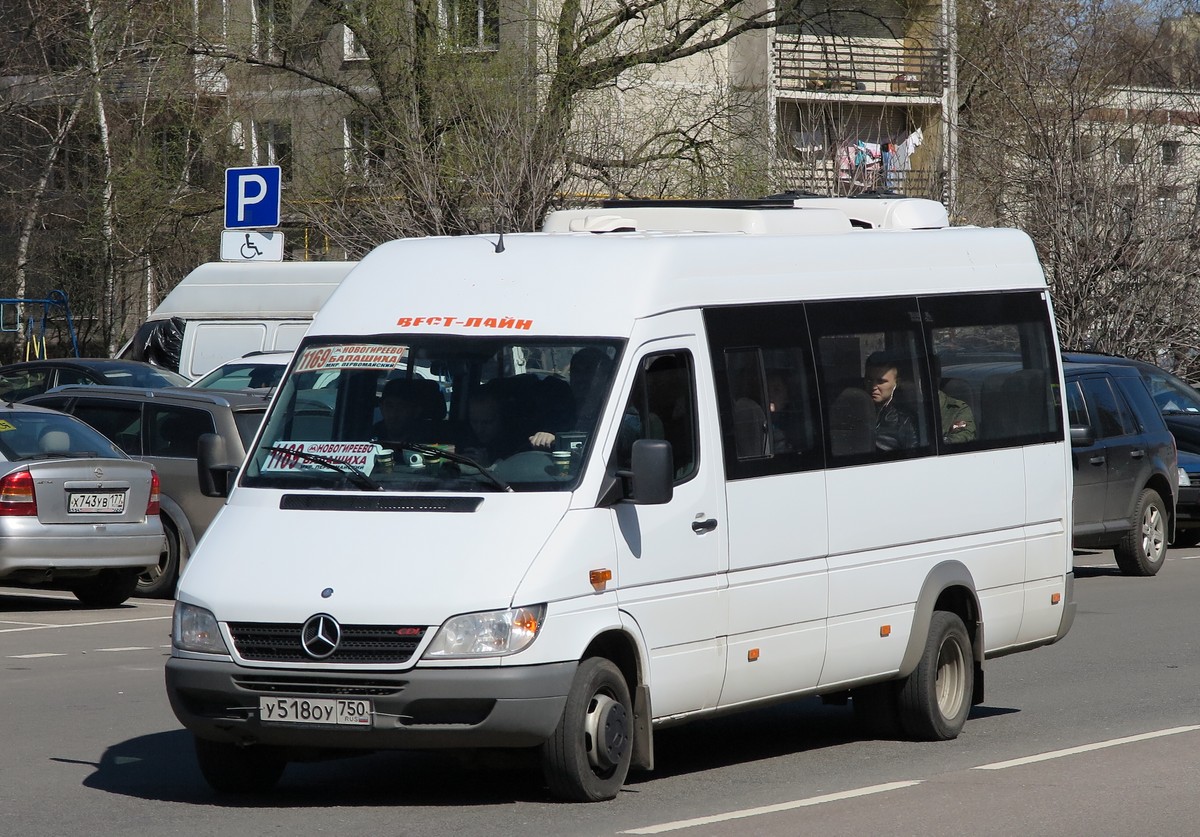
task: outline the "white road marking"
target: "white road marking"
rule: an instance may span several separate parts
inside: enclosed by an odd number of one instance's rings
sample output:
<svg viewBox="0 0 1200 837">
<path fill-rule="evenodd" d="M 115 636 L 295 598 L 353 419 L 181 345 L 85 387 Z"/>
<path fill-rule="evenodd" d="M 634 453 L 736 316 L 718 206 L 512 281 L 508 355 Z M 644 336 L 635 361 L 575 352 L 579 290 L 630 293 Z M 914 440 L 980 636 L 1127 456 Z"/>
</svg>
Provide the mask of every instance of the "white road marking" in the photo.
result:
<svg viewBox="0 0 1200 837">
<path fill-rule="evenodd" d="M 90 627 L 104 625 L 111 625 L 155 621 L 169 621 L 172 617 L 168 615 L 162 616 L 92 622 L 65 624 L 56 624 L 50 625 L 44 624 L 27 627 L 11 628 L 0 628 L 0 633 L 6 633 L 65 628 Z"/>
<path fill-rule="evenodd" d="M 661 833 L 762 815 L 775 813 L 837 801 L 892 791 L 920 784 L 920 781 L 901 781 L 845 791 L 772 805 L 698 818 L 667 823 L 621 832 L 623 834 L 648 835 Z"/>
<path fill-rule="evenodd" d="M 133 651 L 152 650 L 152 648 L 147 646 L 132 646 L 128 647 L 120 647 L 102 648 L 94 649 L 98 652 L 118 652 Z"/>
<path fill-rule="evenodd" d="M 0 625 L 32 626 L 42 625 L 46 625 L 51 623 L 39 622 L 34 622 L 11 620 L 0 620 Z"/>
<path fill-rule="evenodd" d="M 1000 762 L 977 766 L 972 769 L 989 770 L 998 770 L 1040 762 L 1131 743 L 1200 730 L 1200 725 L 1185 726 L 1161 730 L 1064 749 Z"/>
<path fill-rule="evenodd" d="M 34 653 L 18 655 L 11 655 L 8 659 L 32 659 L 63 656 L 67 655 L 63 653 L 52 653 L 49 652 L 45 653 Z"/>
</svg>

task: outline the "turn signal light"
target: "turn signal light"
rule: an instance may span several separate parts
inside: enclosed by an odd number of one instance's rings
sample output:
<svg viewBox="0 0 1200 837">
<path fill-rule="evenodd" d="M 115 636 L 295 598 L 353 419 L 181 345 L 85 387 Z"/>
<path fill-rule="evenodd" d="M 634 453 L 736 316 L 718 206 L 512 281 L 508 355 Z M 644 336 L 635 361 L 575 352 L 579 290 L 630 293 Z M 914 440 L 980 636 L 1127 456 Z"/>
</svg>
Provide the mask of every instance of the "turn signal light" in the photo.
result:
<svg viewBox="0 0 1200 837">
<path fill-rule="evenodd" d="M 1051 604 L 1056 605 L 1060 603 L 1061 599 L 1061 594 L 1057 592 L 1051 594 Z"/>
<path fill-rule="evenodd" d="M 9 473 L 0 482 L 0 516 L 37 516 L 37 508 L 32 475 L 26 468 Z"/>
<path fill-rule="evenodd" d="M 608 581 L 612 580 L 612 571 L 609 569 L 597 569 L 589 571 L 589 580 L 594 589 L 598 591 L 604 590 Z"/>
</svg>

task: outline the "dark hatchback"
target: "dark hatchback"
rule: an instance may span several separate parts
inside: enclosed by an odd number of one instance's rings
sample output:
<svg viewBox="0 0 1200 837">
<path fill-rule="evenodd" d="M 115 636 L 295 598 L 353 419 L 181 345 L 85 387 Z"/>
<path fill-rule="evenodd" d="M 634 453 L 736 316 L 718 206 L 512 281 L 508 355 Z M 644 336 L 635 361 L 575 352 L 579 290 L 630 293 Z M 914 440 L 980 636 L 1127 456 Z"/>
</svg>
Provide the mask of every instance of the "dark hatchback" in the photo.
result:
<svg viewBox="0 0 1200 837">
<path fill-rule="evenodd" d="M 100 358 L 65 358 L 29 361 L 0 366 L 0 397 L 11 402 L 23 400 L 57 386 L 76 384 L 146 388 L 156 388 L 188 386 L 189 380 L 180 375 L 148 363 Z"/>
<path fill-rule="evenodd" d="M 1128 365 L 1097 361 L 1086 363 L 1077 361 L 1064 364 L 1065 390 L 1074 469 L 1073 542 L 1076 548 L 1113 549 L 1118 566 L 1124 574 L 1146 576 L 1157 574 L 1164 561 L 1168 542 L 1174 528 L 1178 487 L 1178 467 L 1175 441 L 1138 370 Z"/>
<path fill-rule="evenodd" d="M 1150 363 L 1122 357 L 1091 353 L 1065 352 L 1062 358 L 1066 366 L 1077 363 L 1099 363 L 1125 366 L 1135 369 L 1141 376 L 1156 406 L 1174 437 L 1178 448 L 1179 486 L 1177 501 L 1175 537 L 1171 545 L 1177 547 L 1192 547 L 1200 545 L 1200 392 L 1182 379 Z"/>
</svg>

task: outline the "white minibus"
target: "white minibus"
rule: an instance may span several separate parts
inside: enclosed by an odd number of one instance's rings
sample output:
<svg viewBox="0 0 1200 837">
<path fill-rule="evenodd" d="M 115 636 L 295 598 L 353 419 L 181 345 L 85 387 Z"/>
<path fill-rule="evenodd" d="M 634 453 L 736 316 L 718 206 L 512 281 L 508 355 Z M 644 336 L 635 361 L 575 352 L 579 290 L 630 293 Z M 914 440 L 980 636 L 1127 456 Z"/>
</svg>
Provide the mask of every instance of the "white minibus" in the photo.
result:
<svg viewBox="0 0 1200 837">
<path fill-rule="evenodd" d="M 681 204 L 573 210 L 532 234 L 399 240 L 378 247 L 347 275 L 311 324 L 241 468 L 226 459 L 217 437 L 201 437 L 201 479 L 207 493 L 229 497 L 179 582 L 166 684 L 173 711 L 194 736 L 201 772 L 215 789 L 240 793 L 273 787 L 289 761 L 378 749 L 517 748 L 538 756 L 551 794 L 580 802 L 614 798 L 631 768 L 653 768 L 655 731 L 668 725 L 812 694 L 845 704 L 871 729 L 919 740 L 953 739 L 982 697 L 987 660 L 1059 641 L 1072 625 L 1071 470 L 1060 395 L 1062 375 L 1047 287 L 1030 239 L 1017 230 L 948 227 L 939 205 L 770 200 L 707 208 Z"/>
</svg>

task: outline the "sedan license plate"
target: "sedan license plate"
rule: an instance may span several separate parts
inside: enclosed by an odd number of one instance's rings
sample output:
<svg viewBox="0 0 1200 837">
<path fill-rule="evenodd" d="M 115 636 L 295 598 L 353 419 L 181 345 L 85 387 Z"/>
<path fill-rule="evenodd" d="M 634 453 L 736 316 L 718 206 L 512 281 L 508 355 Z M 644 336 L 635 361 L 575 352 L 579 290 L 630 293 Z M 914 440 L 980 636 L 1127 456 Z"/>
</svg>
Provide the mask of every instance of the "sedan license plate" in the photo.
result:
<svg viewBox="0 0 1200 837">
<path fill-rule="evenodd" d="M 373 712 L 372 701 L 363 699 L 334 699 L 260 696 L 260 721 L 267 723 L 322 725 L 370 726 Z"/>
<path fill-rule="evenodd" d="M 119 514 L 125 511 L 125 492 L 121 491 L 113 492 L 75 492 L 69 494 L 68 513 L 98 513 Z"/>
</svg>

